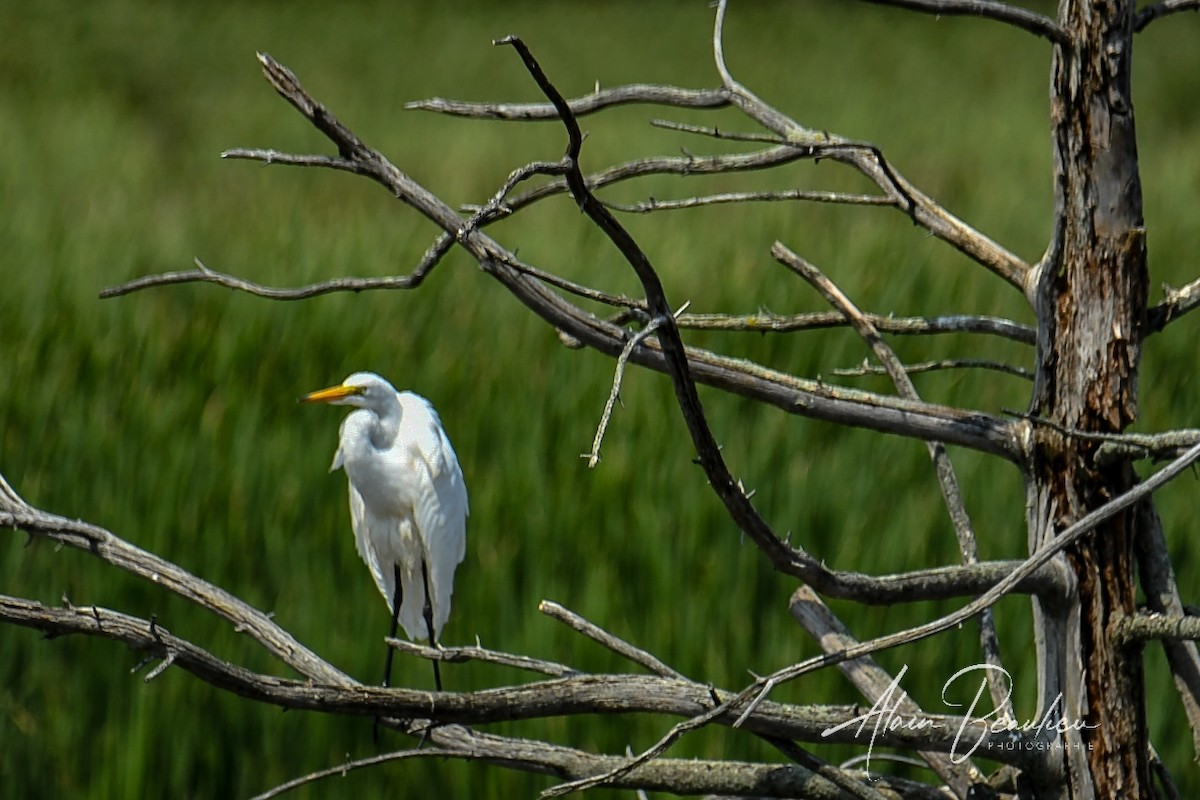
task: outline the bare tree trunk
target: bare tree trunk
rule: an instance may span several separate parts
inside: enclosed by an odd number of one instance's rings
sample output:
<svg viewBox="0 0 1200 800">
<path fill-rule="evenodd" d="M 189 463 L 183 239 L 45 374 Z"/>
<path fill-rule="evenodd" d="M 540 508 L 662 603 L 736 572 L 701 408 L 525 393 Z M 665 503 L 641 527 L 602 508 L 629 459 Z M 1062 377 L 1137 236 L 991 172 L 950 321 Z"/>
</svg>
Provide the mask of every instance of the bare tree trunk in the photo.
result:
<svg viewBox="0 0 1200 800">
<path fill-rule="evenodd" d="M 1126 0 L 1063 0 L 1059 17 L 1070 41 L 1055 46 L 1052 73 L 1052 112 L 1056 205 L 1060 225 L 1045 259 L 1037 296 L 1040 327 L 1037 386 L 1032 411 L 1058 428 L 1042 428 L 1035 445 L 1033 472 L 1035 505 L 1050 514 L 1049 536 L 1133 486 L 1137 479 L 1128 461 L 1102 467 L 1093 461 L 1098 442 L 1060 431 L 1119 432 L 1137 418 L 1137 373 L 1145 316 L 1148 274 L 1130 82 L 1134 4 Z M 1051 629 L 1078 641 L 1078 647 L 1051 642 L 1046 655 L 1063 654 L 1059 663 L 1043 663 L 1043 692 L 1064 692 L 1064 725 L 1085 724 L 1066 753 L 1071 797 L 1144 797 L 1150 791 L 1141 655 L 1134 647 L 1114 647 L 1110 630 L 1116 621 L 1135 612 L 1134 544 L 1137 514 L 1132 510 L 1114 517 L 1065 554 L 1077 584 L 1077 601 L 1051 613 L 1060 622 Z M 1072 706 L 1085 716 L 1072 720 Z"/>
</svg>

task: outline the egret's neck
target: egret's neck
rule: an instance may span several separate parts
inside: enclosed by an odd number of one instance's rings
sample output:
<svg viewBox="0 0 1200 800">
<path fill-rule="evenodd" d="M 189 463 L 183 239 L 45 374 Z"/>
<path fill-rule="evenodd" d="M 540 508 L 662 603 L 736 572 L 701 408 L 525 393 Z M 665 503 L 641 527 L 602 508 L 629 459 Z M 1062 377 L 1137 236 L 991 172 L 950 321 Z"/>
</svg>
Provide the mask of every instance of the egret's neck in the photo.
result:
<svg viewBox="0 0 1200 800">
<path fill-rule="evenodd" d="M 369 429 L 369 437 L 372 445 L 378 449 L 386 449 L 391 447 L 396 441 L 400 428 L 402 409 L 394 394 L 385 398 L 373 409 L 377 422 Z"/>
</svg>

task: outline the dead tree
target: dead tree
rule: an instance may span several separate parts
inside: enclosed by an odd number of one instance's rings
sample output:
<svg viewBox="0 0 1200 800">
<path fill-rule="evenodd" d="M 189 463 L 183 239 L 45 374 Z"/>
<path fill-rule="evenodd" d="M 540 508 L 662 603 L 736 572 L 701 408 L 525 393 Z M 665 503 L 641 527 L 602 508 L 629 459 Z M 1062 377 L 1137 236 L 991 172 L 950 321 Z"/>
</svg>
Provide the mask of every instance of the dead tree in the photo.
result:
<svg viewBox="0 0 1200 800">
<path fill-rule="evenodd" d="M 464 212 L 452 208 L 348 129 L 283 66 L 264 53 L 259 58 L 269 83 L 336 147 L 336 156 L 234 148 L 224 157 L 345 171 L 374 180 L 441 231 L 411 274 L 379 280 L 344 278 L 297 288 L 264 287 L 206 267 L 146 277 L 106 291 L 108 297 L 179 282 L 210 282 L 272 299 L 297 300 L 332 291 L 415 288 L 457 246 L 572 346 L 593 348 L 616 359 L 615 397 L 628 363 L 667 373 L 706 479 L 735 525 L 778 571 L 797 580 L 790 610 L 826 653 L 734 689 L 719 689 L 680 674 L 657 658 L 551 603 L 541 609 L 625 656 L 650 674 L 587 675 L 560 664 L 474 647 L 439 650 L 392 642 L 427 659 L 479 659 L 540 672 L 547 679 L 467 694 L 362 686 L 237 598 L 97 526 L 32 508 L 0 479 L 0 524 L 78 548 L 173 591 L 225 618 L 305 678 L 290 681 L 249 672 L 146 620 L 95 607 L 52 608 L 13 597 L 0 598 L 0 617 L 54 634 L 77 633 L 112 638 L 162 660 L 151 676 L 174 664 L 225 690 L 284 707 L 387 718 L 429 744 L 350 766 L 402 758 L 453 757 L 552 774 L 562 780 L 547 796 L 599 785 L 673 792 L 817 798 L 968 797 L 1106 798 L 1172 796 L 1173 785 L 1147 739 L 1142 647 L 1162 643 L 1200 753 L 1200 621 L 1184 608 L 1151 494 L 1200 458 L 1200 430 L 1177 430 L 1149 436 L 1122 433 L 1137 417 L 1137 379 L 1143 341 L 1200 304 L 1200 280 L 1151 305 L 1130 77 L 1135 35 L 1160 17 L 1200 7 L 1196 0 L 1166 0 L 1138 11 L 1131 0 L 1062 0 L 1056 19 L 995 0 L 877 0 L 921 12 L 975 15 L 1022 29 L 1052 48 L 1051 105 L 1055 203 L 1052 238 L 1039 262 L 1030 264 L 955 216 L 906 178 L 878 147 L 798 122 L 762 100 L 730 74 L 722 49 L 725 2 L 719 4 L 712 44 L 720 85 L 708 90 L 633 84 L 566 100 L 520 38 L 503 38 L 548 101 L 540 104 L 482 104 L 433 99 L 410 107 L 475 118 L 558 120 L 567 143 L 563 157 L 518 166 L 490 198 Z M 790 192 L 791 200 L 887 206 L 989 271 L 1028 301 L 1037 327 L 968 314 L 899 319 L 863 311 L 824 272 L 778 240 L 769 253 L 820 293 L 832 311 L 793 317 L 705 317 L 674 306 L 647 253 L 621 223 L 617 214 L 784 196 L 762 192 L 703 196 L 617 208 L 598 197 L 607 185 L 639 176 L 734 172 L 819 158 L 858 172 L 874 186 L 873 193 Z M 962 563 L 885 576 L 837 571 L 771 527 L 727 467 L 696 391 L 702 383 L 805 417 L 924 441 L 958 538 Z M 1008 593 L 1028 594 L 1036 622 L 1040 726 L 1019 727 L 1001 681 L 991 681 L 994 716 L 930 714 L 894 693 L 896 682 L 870 656 L 977 620 L 981 663 L 994 678 L 1001 666 L 991 606 Z M 1034 386 L 1026 413 L 1007 417 L 923 401 L 909 376 L 921 366 L 901 363 L 884 336 L 928 334 L 947 330 L 1003 336 L 1035 348 Z M 584 175 L 577 160 L 585 143 L 577 119 L 627 102 L 696 109 L 734 107 L 761 130 L 751 135 L 676 124 L 680 133 L 762 143 L 749 154 L 648 158 Z M 685 332 L 701 328 L 802 330 L 833 325 L 852 327 L 895 387 L 894 396 L 857 390 L 768 368 L 686 343 Z M 631 299 L 564 279 L 487 234 L 488 226 L 545 199 L 568 195 L 616 249 L 640 282 L 643 296 Z M 805 745 L 825 741 L 863 744 L 861 707 L 776 703 L 774 687 L 835 664 L 872 705 L 891 700 L 894 725 L 874 725 L 871 742 L 917 753 L 939 776 L 941 787 L 820 761 Z M 1029 556 L 1023 561 L 982 562 L 946 446 L 975 450 L 1015 466 L 1025 482 Z M 488 722 L 600 712 L 651 712 L 680 719 L 646 752 L 621 757 L 479 732 L 470 726 Z M 861 643 L 821 598 L 876 604 L 962 597 L 958 612 Z M 673 742 L 707 724 L 738 727 L 777 746 L 789 764 L 700 762 L 669 757 Z M 1131 465 L 1147 457 L 1171 462 L 1142 482 Z M 583 301 L 611 306 L 608 318 L 586 311 Z M 591 456 L 597 460 L 608 416 L 606 409 Z M 1001 767 L 988 776 L 978 764 L 983 759 Z"/>
</svg>

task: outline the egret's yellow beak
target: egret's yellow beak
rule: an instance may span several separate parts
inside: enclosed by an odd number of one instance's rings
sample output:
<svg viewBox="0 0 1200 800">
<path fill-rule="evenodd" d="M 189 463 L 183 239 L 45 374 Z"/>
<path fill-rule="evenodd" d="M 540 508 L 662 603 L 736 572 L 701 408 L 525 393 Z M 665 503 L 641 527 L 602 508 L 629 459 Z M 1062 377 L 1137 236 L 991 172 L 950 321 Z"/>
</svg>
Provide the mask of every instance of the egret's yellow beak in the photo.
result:
<svg viewBox="0 0 1200 800">
<path fill-rule="evenodd" d="M 313 392 L 302 397 L 298 402 L 305 403 L 330 402 L 335 400 L 349 396 L 363 393 L 363 387 L 357 386 L 338 385 Z"/>
</svg>

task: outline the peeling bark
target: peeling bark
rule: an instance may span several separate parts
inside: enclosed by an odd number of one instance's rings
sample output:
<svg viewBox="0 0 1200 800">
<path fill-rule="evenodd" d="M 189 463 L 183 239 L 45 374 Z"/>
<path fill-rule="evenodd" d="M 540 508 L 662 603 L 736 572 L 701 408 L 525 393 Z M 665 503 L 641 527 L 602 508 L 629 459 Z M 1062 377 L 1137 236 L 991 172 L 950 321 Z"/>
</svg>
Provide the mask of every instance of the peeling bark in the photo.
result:
<svg viewBox="0 0 1200 800">
<path fill-rule="evenodd" d="M 1058 18 L 1069 40 L 1055 47 L 1052 75 L 1052 111 L 1057 227 L 1038 291 L 1041 326 L 1034 413 L 1060 427 L 1037 437 L 1033 468 L 1034 495 L 1041 508 L 1052 509 L 1051 527 L 1055 532 L 1137 483 L 1128 461 L 1097 467 L 1094 458 L 1098 443 L 1060 431 L 1120 432 L 1137 418 L 1137 369 L 1145 323 L 1148 274 L 1130 80 L 1134 8 L 1133 2 L 1063 0 Z M 1061 624 L 1077 610 L 1077 626 L 1058 625 L 1080 648 L 1058 648 L 1058 662 L 1041 664 L 1045 687 L 1077 688 L 1081 730 L 1066 752 L 1067 787 L 1060 797 L 1141 797 L 1150 792 L 1141 654 L 1137 647 L 1115 647 L 1111 635 L 1114 623 L 1135 612 L 1135 512 L 1120 514 L 1066 552 L 1077 582 L 1075 608 L 1056 611 Z"/>
</svg>

